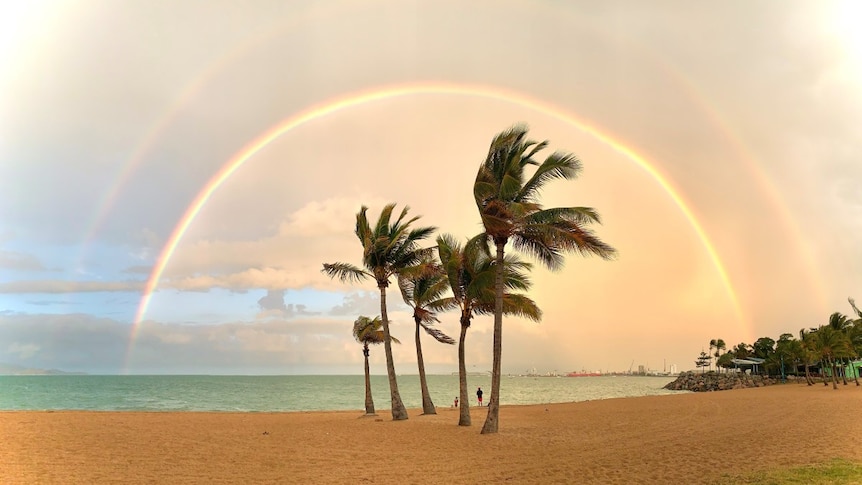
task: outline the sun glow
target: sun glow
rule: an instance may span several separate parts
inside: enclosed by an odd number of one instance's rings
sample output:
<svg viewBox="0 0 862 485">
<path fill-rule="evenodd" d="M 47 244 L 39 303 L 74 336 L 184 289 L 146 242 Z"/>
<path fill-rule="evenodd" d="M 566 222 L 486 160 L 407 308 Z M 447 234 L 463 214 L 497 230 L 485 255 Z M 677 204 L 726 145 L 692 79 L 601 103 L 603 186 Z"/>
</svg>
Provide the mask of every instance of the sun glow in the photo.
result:
<svg viewBox="0 0 862 485">
<path fill-rule="evenodd" d="M 854 76 L 862 78 L 862 28 L 858 25 L 862 15 L 862 3 L 857 0 L 844 0 L 838 2 L 829 13 L 826 27 L 828 32 L 835 37 L 847 68 L 851 71 Z"/>
</svg>

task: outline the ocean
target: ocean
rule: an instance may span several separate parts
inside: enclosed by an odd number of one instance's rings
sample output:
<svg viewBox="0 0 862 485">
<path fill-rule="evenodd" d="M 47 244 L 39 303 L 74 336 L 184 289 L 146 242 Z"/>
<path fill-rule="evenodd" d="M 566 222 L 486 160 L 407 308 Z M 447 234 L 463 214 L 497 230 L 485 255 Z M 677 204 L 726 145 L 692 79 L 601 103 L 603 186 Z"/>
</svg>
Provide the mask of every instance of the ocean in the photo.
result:
<svg viewBox="0 0 862 485">
<path fill-rule="evenodd" d="M 253 376 L 157 375 L 153 376 L 131 375 L 40 375 L 36 376 L 0 376 L 0 410 L 83 410 L 106 411 L 201 411 L 278 412 L 345 410 L 364 410 L 364 376 Z M 680 392 L 661 389 L 673 377 L 617 376 L 585 377 L 505 377 L 501 384 L 501 404 L 533 404 L 582 401 L 638 396 L 674 394 Z M 436 407 L 450 407 L 458 393 L 458 375 L 432 375 L 427 377 L 429 390 Z M 399 390 L 405 406 L 409 408 L 422 408 L 418 375 L 398 375 Z M 390 408 L 388 381 L 385 375 L 371 376 L 373 398 L 378 413 Z M 475 392 L 478 386 L 484 388 L 486 404 L 490 395 L 490 376 L 468 376 L 468 386 L 472 405 L 476 404 Z"/>
</svg>

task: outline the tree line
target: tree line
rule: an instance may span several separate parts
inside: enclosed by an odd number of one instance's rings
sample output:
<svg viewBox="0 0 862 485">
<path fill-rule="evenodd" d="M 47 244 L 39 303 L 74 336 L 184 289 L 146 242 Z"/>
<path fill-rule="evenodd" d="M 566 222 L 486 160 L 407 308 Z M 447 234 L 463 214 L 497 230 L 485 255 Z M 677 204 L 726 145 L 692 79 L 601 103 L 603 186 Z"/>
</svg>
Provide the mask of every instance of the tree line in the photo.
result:
<svg viewBox="0 0 862 485">
<path fill-rule="evenodd" d="M 799 329 L 798 336 L 790 333 L 782 333 L 777 340 L 767 337 L 761 337 L 751 344 L 741 343 L 729 349 L 723 339 L 714 339 L 709 342 L 709 354 L 703 350 L 695 363 L 698 368 L 711 369 L 714 361 L 715 369 L 728 371 L 738 367 L 734 360 L 755 358 L 763 361 L 759 366 L 761 374 L 775 376 L 784 376 L 790 374 L 799 377 L 803 372 L 808 386 L 813 385 L 816 378 L 822 379 L 823 384 L 828 386 L 830 380 L 836 390 L 839 377 L 846 386 L 850 377 L 859 386 L 859 370 L 854 361 L 862 356 L 862 312 L 857 306 L 853 298 L 847 298 L 855 317 L 836 312 L 832 313 L 826 323 L 817 326 Z"/>
<path fill-rule="evenodd" d="M 374 281 L 380 293 L 380 316 L 372 318 L 360 316 L 354 324 L 354 336 L 362 345 L 365 358 L 366 413 L 373 414 L 368 365 L 369 344 L 384 344 L 393 420 L 409 419 L 398 390 L 391 345 L 396 340 L 391 336 L 387 311 L 387 290 L 392 279 L 396 280 L 403 300 L 413 311 L 417 357 L 424 415 L 437 413 L 427 389 L 420 337 L 423 330 L 441 343 L 454 344 L 454 340 L 435 327 L 439 313 L 452 310 L 459 312 L 460 334 L 458 342 L 460 408 L 458 425 L 471 426 L 464 346 L 467 332 L 474 317 L 480 315 L 494 315 L 492 379 L 488 412 L 481 434 L 497 433 L 499 423 L 503 315 L 510 315 L 540 321 L 542 312 L 526 292 L 532 287 L 529 275 L 533 265 L 506 251 L 508 244 L 552 270 L 561 270 L 567 252 L 613 260 L 616 250 L 600 239 L 589 227 L 601 221 L 597 211 L 589 207 L 568 207 L 544 208 L 540 202 L 540 192 L 550 181 L 575 179 L 582 169 L 581 161 L 571 153 L 555 152 L 538 162 L 538 154 L 548 146 L 548 141 L 537 142 L 527 138 L 527 127 L 517 125 L 494 136 L 484 161 L 479 166 L 472 192 L 484 231 L 463 240 L 450 234 L 438 235 L 435 246 L 421 247 L 420 242 L 431 237 L 438 228 L 413 226 L 420 217 L 408 217 L 408 206 L 393 219 L 396 204 L 386 204 L 376 222 L 369 221 L 365 205 L 356 215 L 355 234 L 362 247 L 361 266 L 342 262 L 323 264 L 323 273 L 342 282 Z"/>
</svg>

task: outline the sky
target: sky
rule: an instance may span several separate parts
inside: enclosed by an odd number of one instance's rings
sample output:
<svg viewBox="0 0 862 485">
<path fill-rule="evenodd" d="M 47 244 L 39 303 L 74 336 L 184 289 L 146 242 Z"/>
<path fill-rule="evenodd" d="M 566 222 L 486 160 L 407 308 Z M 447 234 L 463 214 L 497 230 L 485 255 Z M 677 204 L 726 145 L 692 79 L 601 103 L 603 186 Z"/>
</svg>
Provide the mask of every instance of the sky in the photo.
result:
<svg viewBox="0 0 862 485">
<path fill-rule="evenodd" d="M 0 364 L 105 374 L 362 374 L 362 352 L 350 333 L 357 315 L 379 315 L 379 295 L 374 283 L 344 284 L 321 275 L 322 262 L 360 263 L 361 248 L 353 232 L 356 211 L 365 204 L 374 219 L 387 202 L 409 207 L 419 222 L 465 240 L 481 230 L 471 182 L 493 136 L 516 123 L 528 124 L 531 137 L 578 156 L 585 168 L 577 180 L 552 182 L 541 195 L 545 206 L 590 206 L 603 216 L 596 233 L 620 253 L 614 261 L 570 255 L 558 272 L 535 265 L 530 295 L 545 312 L 541 324 L 506 318 L 503 336 L 503 372 L 653 369 L 690 369 L 710 339 L 723 338 L 730 346 L 826 323 L 831 312 L 851 313 L 847 297 L 862 299 L 862 39 L 852 20 L 862 17 L 862 7 L 855 1 L 512 1 L 138 1 L 0 1 Z M 417 373 L 412 319 L 393 284 L 388 297 L 397 373 Z M 492 318 L 477 316 L 466 337 L 467 369 L 486 372 L 491 366 Z M 457 372 L 457 349 L 424 337 L 422 348 L 429 373 Z M 440 314 L 439 329 L 458 338 L 457 314 Z M 383 350 L 371 352 L 372 373 L 385 373 Z"/>
</svg>

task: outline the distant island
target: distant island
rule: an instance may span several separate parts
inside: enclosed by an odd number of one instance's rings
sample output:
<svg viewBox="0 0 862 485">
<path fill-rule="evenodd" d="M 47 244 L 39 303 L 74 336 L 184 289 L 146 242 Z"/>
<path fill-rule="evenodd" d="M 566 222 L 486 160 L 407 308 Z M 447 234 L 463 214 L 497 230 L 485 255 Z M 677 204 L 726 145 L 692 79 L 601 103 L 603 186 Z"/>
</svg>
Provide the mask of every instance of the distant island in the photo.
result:
<svg viewBox="0 0 862 485">
<path fill-rule="evenodd" d="M 83 372 L 68 372 L 55 369 L 42 369 L 30 368 L 14 365 L 0 363 L 0 375 L 88 375 Z"/>
</svg>

